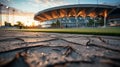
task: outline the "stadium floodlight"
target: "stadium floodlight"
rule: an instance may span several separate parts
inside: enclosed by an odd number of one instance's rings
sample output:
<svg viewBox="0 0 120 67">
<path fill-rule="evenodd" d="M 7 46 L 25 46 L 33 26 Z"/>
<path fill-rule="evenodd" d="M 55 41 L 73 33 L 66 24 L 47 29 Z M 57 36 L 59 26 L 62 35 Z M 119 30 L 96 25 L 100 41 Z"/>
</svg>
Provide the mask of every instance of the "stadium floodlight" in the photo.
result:
<svg viewBox="0 0 120 67">
<path fill-rule="evenodd" d="M 6 8 L 8 11 L 8 23 L 9 21 L 9 11 L 10 7 L 8 6 L 6 6 Z"/>
</svg>

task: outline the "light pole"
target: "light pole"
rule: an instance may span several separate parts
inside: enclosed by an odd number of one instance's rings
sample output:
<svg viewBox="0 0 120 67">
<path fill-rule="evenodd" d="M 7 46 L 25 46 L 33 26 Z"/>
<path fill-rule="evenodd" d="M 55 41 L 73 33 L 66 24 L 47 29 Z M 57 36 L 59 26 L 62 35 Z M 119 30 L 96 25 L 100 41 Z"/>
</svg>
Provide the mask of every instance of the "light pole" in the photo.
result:
<svg viewBox="0 0 120 67">
<path fill-rule="evenodd" d="M 98 4 L 98 0 L 97 0 L 97 4 Z"/>
<path fill-rule="evenodd" d="M 7 10 L 8 14 L 7 17 L 8 15 L 8 21 L 7 21 L 9 24 L 9 8 L 7 5 L 6 10 L 7 8 L 8 12 Z"/>
<path fill-rule="evenodd" d="M 78 17 L 77 16 L 75 17 L 76 27 L 79 27 L 78 22 Z"/>
<path fill-rule="evenodd" d="M 2 26 L 2 6 L 3 6 L 0 2 L 0 26 Z"/>
<path fill-rule="evenodd" d="M 13 23 L 12 21 L 13 25 L 15 24 L 14 19 L 15 8 L 14 10 L 13 8 Z"/>
<path fill-rule="evenodd" d="M 78 0 L 78 4 L 80 4 L 80 0 Z"/>
<path fill-rule="evenodd" d="M 97 18 L 98 20 L 98 15 L 99 15 L 98 13 L 94 22 L 94 26 L 97 27 L 96 24 L 97 26 L 96 22 L 98 22 Z M 98 6 L 98 0 L 97 1 L 97 7 L 95 8 L 98 8 L 99 4 Z M 97 11 L 98 11 L 99 10 L 97 10 Z"/>
</svg>

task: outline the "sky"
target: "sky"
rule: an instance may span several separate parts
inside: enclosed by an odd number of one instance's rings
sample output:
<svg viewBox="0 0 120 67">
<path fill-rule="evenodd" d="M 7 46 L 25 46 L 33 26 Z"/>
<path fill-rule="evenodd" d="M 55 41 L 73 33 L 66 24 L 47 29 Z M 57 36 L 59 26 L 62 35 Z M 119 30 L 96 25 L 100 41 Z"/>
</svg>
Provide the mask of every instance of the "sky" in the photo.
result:
<svg viewBox="0 0 120 67">
<path fill-rule="evenodd" d="M 76 4 L 98 4 L 96 3 L 101 4 L 112 4 L 110 5 L 120 4 L 120 0 L 98 0 L 98 3 L 97 0 L 0 0 L 1 3 L 7 5 L 7 6 L 15 8 L 23 11 L 36 13 L 40 11 L 45 9 L 54 7 L 59 6 L 65 5 Z"/>
</svg>

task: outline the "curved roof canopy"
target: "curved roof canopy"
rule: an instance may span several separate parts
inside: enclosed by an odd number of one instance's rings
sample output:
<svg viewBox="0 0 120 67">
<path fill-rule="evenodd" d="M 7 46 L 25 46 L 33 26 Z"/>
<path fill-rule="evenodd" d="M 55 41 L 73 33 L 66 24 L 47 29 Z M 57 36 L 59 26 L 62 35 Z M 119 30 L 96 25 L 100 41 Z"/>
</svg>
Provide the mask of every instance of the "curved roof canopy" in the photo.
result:
<svg viewBox="0 0 120 67">
<path fill-rule="evenodd" d="M 69 17 L 79 17 L 79 16 L 83 17 L 90 16 L 91 17 L 95 17 L 99 15 L 106 17 L 113 11 L 118 8 L 116 7 L 118 6 L 105 5 L 91 4 L 78 4 L 74 5 L 67 5 L 55 7 L 44 10 L 39 12 L 35 14 L 34 19 L 42 22 L 44 21 L 56 19 L 60 18 Z"/>
</svg>

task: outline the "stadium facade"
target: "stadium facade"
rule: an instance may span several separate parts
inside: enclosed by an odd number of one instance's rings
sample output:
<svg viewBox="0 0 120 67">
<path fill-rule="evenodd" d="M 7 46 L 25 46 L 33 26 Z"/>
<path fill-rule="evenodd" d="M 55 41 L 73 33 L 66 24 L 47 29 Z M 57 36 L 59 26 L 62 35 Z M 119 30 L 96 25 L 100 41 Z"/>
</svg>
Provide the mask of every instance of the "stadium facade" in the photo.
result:
<svg viewBox="0 0 120 67">
<path fill-rule="evenodd" d="M 51 23 L 59 21 L 60 22 L 60 26 L 67 27 L 82 27 L 93 26 L 91 27 L 96 26 L 105 26 L 111 23 L 113 24 L 116 23 L 116 24 L 120 24 L 120 8 L 119 4 L 118 6 L 109 5 L 95 4 L 76 4 L 74 5 L 67 5 L 55 7 L 44 10 L 39 12 L 35 14 L 34 19 L 41 22 L 46 22 Z"/>
</svg>

